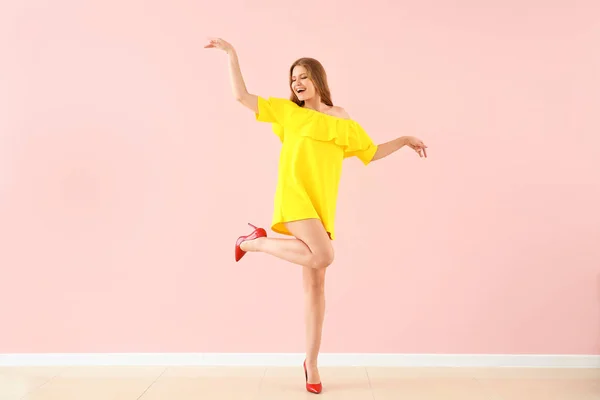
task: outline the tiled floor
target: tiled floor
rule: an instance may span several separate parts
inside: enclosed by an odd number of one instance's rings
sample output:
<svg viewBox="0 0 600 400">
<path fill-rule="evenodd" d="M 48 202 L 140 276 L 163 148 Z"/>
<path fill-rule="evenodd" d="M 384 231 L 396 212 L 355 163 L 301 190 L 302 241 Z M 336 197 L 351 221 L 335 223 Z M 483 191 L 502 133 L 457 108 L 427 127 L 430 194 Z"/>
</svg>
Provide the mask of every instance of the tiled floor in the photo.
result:
<svg viewBox="0 0 600 400">
<path fill-rule="evenodd" d="M 319 399 L 368 400 L 564 400 L 600 400 L 600 369 L 529 369 L 507 368 L 390 368 L 360 367 L 344 368 L 320 367 L 324 390 L 319 396 L 304 391 L 304 373 L 300 368 L 280 367 L 97 367 L 48 368 L 40 367 L 0 368 L 0 400 L 138 400 L 196 400 L 201 399 L 272 400 Z"/>
</svg>

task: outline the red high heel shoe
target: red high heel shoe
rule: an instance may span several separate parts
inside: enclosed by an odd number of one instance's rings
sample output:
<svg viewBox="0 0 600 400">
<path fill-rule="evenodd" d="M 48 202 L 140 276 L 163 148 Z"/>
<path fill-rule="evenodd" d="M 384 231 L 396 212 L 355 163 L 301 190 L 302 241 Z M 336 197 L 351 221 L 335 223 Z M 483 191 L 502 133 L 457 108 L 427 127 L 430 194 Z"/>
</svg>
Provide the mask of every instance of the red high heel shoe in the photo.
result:
<svg viewBox="0 0 600 400">
<path fill-rule="evenodd" d="M 255 230 L 250 234 L 246 236 L 241 236 L 237 239 L 236 243 L 235 252 L 235 258 L 237 263 L 246 253 L 246 252 L 242 250 L 240 246 L 243 242 L 249 240 L 253 240 L 262 237 L 267 237 L 266 231 L 262 228 L 258 228 L 253 225 L 249 223 L 247 224 Z"/>
<path fill-rule="evenodd" d="M 306 383 L 306 390 L 309 392 L 317 394 L 321 393 L 322 389 L 322 383 L 320 382 L 315 384 L 313 383 L 308 383 L 308 379 L 306 365 L 306 360 L 304 360 L 304 365 L 303 363 L 304 368 Z"/>
</svg>

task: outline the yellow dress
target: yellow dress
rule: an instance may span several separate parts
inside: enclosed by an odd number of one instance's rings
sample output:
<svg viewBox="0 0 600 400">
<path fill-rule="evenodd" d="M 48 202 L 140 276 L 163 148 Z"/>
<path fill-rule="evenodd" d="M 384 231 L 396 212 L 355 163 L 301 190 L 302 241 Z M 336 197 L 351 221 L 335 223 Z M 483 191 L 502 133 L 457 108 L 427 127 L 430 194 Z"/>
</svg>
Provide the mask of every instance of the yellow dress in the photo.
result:
<svg viewBox="0 0 600 400">
<path fill-rule="evenodd" d="M 285 227 L 286 222 L 312 218 L 320 219 L 331 239 L 335 239 L 335 217 L 339 183 L 342 169 L 342 162 L 345 158 L 356 156 L 367 166 L 376 152 L 377 147 L 362 127 L 356 121 L 333 116 L 302 107 L 287 99 L 271 97 L 267 99 L 259 96 L 256 121 L 271 123 L 273 130 L 282 142 L 278 171 L 278 181 L 275 196 L 271 230 L 281 234 L 292 235 Z"/>
</svg>

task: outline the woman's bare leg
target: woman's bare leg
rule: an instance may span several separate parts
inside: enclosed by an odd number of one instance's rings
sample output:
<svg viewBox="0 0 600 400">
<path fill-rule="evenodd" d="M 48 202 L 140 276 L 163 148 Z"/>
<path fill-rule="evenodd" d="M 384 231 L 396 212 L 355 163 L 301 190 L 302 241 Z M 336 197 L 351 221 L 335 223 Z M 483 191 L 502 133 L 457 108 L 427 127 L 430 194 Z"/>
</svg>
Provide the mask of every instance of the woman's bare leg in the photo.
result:
<svg viewBox="0 0 600 400">
<path fill-rule="evenodd" d="M 330 239 L 320 220 L 294 221 L 286 225 L 289 231 L 296 237 L 303 241 L 311 250 L 316 255 L 313 259 L 312 264 L 303 267 L 303 283 L 305 302 L 306 363 L 308 378 L 308 383 L 320 383 L 321 379 L 318 369 L 318 355 L 320 350 L 325 310 L 325 273 L 328 266 L 332 264 L 334 257 L 334 252 Z"/>
<path fill-rule="evenodd" d="M 243 242 L 240 246 L 241 249 L 248 252 L 262 252 L 292 263 L 300 265 L 308 265 L 313 255 L 309 247 L 303 242 L 297 239 L 273 238 L 265 237 Z"/>
<path fill-rule="evenodd" d="M 308 375 L 308 383 L 320 383 L 320 377 L 317 366 L 318 356 L 320 350 L 325 310 L 325 295 L 324 291 L 325 281 L 325 274 L 326 268 L 314 269 L 315 268 L 303 267 L 303 285 L 304 289 L 306 341 L 306 363 Z"/>
<path fill-rule="evenodd" d="M 262 252 L 295 264 L 316 269 L 326 267 L 332 262 L 333 256 L 333 250 L 328 236 L 320 220 L 316 219 L 306 219 L 287 223 L 286 225 L 289 231 L 296 237 L 295 239 L 277 238 L 271 238 L 265 237 L 243 242 L 240 246 L 242 250 L 249 252 Z"/>
<path fill-rule="evenodd" d="M 247 251 L 263 252 L 298 265 L 303 265 L 303 284 L 305 300 L 306 354 L 306 364 L 308 376 L 308 383 L 320 383 L 320 377 L 317 366 L 321 342 L 325 310 L 325 304 L 324 281 L 326 268 L 333 262 L 334 254 L 330 238 L 319 219 L 307 219 L 287 223 L 286 227 L 297 239 L 260 238 L 242 243 L 242 250 Z"/>
</svg>

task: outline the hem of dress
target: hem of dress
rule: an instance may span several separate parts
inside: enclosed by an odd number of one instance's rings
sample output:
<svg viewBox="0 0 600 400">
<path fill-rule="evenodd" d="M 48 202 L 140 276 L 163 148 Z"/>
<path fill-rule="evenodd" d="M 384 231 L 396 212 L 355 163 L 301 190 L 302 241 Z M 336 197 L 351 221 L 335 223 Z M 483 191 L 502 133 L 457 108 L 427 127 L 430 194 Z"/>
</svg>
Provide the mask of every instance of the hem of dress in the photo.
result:
<svg viewBox="0 0 600 400">
<path fill-rule="evenodd" d="M 307 217 L 305 218 L 295 218 L 287 220 L 281 220 L 272 224 L 271 226 L 271 230 L 276 233 L 288 236 L 295 236 L 286 229 L 284 224 L 286 223 L 298 221 L 308 219 L 318 219 L 322 221 L 319 217 Z M 335 233 L 330 231 L 326 229 L 326 231 L 331 241 L 335 240 Z"/>
</svg>

